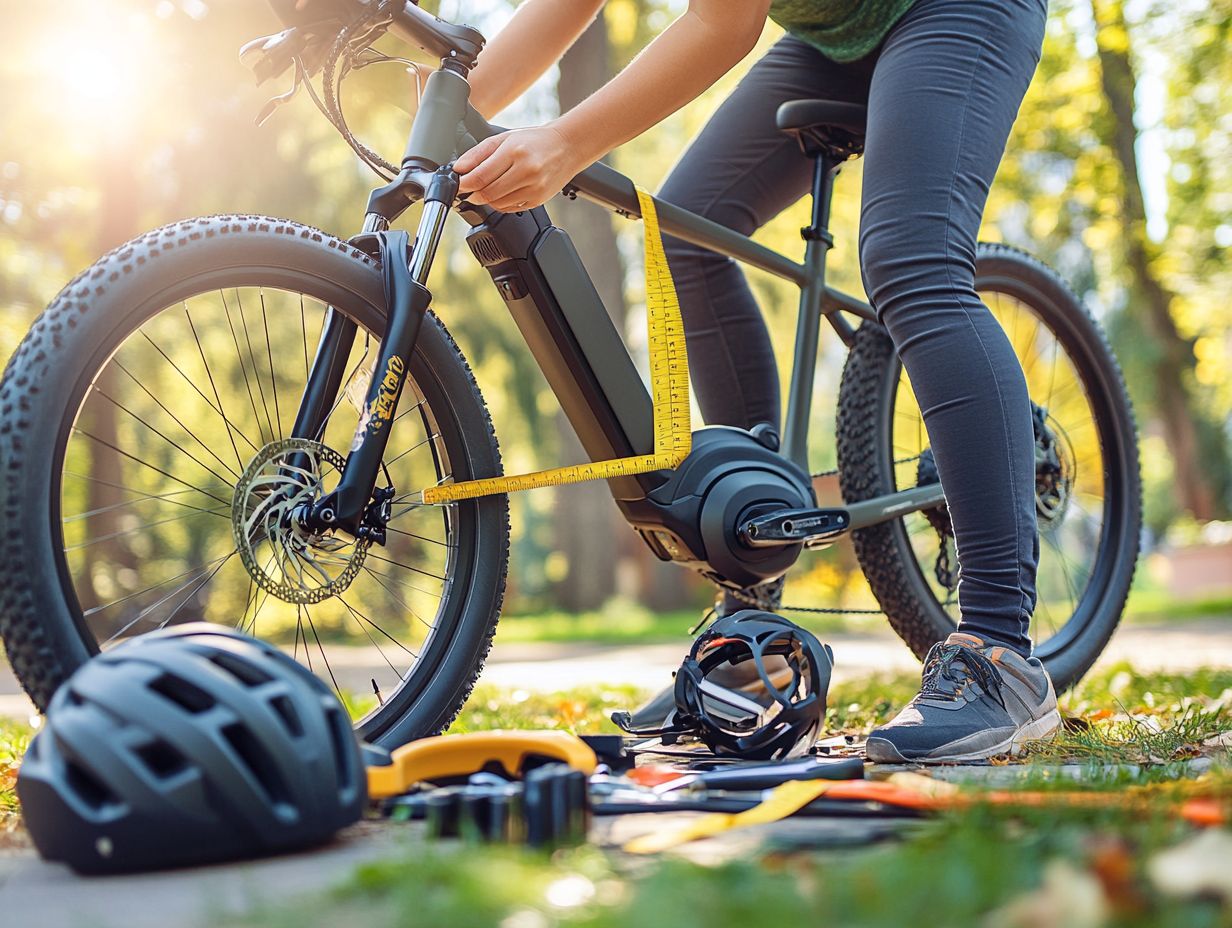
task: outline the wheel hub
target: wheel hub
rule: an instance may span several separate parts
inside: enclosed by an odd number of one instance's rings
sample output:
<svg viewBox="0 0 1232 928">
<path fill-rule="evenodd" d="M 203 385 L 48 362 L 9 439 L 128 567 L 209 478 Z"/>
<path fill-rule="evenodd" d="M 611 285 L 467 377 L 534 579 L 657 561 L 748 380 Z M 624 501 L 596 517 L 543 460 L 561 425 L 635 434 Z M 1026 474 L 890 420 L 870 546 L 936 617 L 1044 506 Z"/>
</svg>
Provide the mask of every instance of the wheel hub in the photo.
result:
<svg viewBox="0 0 1232 928">
<path fill-rule="evenodd" d="M 1036 487 L 1036 504 L 1038 519 L 1043 527 L 1061 523 L 1067 510 L 1076 473 L 1076 458 L 1067 434 L 1043 407 L 1033 404 L 1033 414 L 1035 431 Z"/>
<path fill-rule="evenodd" d="M 359 573 L 370 543 L 366 538 L 354 539 L 331 530 L 319 531 L 308 528 L 299 516 L 327 493 L 324 481 L 325 470 L 331 469 L 336 481 L 345 463 L 343 456 L 320 442 L 297 438 L 269 442 L 252 458 L 235 487 L 232 508 L 232 529 L 237 549 L 245 569 L 260 588 L 286 602 L 298 604 L 315 604 L 345 591 Z"/>
</svg>

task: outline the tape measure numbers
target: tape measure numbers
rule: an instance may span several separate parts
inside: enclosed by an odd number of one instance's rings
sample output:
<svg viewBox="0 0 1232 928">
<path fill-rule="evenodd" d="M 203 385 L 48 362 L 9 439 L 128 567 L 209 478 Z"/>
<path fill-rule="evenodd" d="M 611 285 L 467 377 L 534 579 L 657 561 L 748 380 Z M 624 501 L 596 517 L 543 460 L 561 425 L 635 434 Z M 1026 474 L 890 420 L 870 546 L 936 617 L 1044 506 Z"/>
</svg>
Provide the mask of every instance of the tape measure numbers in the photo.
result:
<svg viewBox="0 0 1232 928">
<path fill-rule="evenodd" d="M 679 466 L 691 449 L 688 366 L 684 329 L 676 292 L 664 252 L 654 199 L 639 186 L 637 191 L 644 227 L 647 322 L 654 429 L 654 450 L 652 454 L 561 467 L 527 474 L 473 480 L 425 488 L 420 495 L 423 503 L 432 504 L 595 480 L 635 475 Z"/>
</svg>

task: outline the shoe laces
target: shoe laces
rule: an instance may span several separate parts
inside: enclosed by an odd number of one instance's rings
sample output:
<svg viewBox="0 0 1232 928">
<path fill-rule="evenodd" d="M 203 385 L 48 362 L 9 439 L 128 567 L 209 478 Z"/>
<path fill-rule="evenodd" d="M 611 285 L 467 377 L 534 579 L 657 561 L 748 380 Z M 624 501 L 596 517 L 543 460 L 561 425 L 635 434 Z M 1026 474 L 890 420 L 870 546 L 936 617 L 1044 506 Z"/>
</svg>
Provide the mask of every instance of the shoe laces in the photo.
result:
<svg viewBox="0 0 1232 928">
<path fill-rule="evenodd" d="M 982 690 L 1004 708 L 1005 704 L 1002 692 L 1003 678 L 992 660 L 978 650 L 964 645 L 940 642 L 934 645 L 927 656 L 922 678 L 920 697 L 954 701 L 958 699 L 962 688 L 973 681 L 979 684 Z"/>
</svg>

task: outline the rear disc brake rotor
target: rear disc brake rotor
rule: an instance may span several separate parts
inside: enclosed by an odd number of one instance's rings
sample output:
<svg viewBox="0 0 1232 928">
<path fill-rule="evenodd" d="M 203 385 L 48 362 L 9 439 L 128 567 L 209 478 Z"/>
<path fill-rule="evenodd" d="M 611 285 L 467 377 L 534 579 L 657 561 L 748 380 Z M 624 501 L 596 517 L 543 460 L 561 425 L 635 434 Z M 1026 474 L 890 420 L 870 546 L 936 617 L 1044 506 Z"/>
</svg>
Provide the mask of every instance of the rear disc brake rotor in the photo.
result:
<svg viewBox="0 0 1232 928">
<path fill-rule="evenodd" d="M 343 456 L 322 443 L 306 439 L 293 438 L 267 443 L 251 460 L 235 486 L 232 508 L 232 531 L 242 563 L 254 582 L 268 593 L 292 604 L 314 604 L 346 591 L 363 566 L 369 542 L 333 532 L 315 532 L 303 527 L 295 517 L 298 508 L 314 503 L 325 495 L 324 472 L 331 468 L 334 475 L 340 475 L 345 462 Z"/>
</svg>

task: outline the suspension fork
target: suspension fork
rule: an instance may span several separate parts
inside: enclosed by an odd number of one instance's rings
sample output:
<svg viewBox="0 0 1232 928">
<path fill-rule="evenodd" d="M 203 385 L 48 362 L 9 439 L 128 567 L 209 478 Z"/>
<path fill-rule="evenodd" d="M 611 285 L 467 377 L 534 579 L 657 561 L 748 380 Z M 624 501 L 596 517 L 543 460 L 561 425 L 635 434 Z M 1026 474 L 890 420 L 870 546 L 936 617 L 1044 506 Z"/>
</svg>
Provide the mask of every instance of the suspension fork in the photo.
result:
<svg viewBox="0 0 1232 928">
<path fill-rule="evenodd" d="M 376 513 L 369 511 L 398 402 L 408 376 L 409 364 L 431 295 L 426 285 L 450 208 L 457 194 L 458 176 L 448 167 L 434 171 L 424 190 L 423 210 L 413 246 L 405 233 L 379 230 L 380 220 L 370 219 L 356 245 L 379 251 L 383 270 L 388 323 L 351 447 L 337 487 L 319 500 L 302 508 L 294 517 L 307 529 L 317 531 L 339 528 L 356 537 L 383 543 L 388 499 L 377 499 Z M 356 324 L 331 309 L 296 421 L 295 435 L 319 439 L 345 375 L 345 367 L 356 332 Z"/>
</svg>

